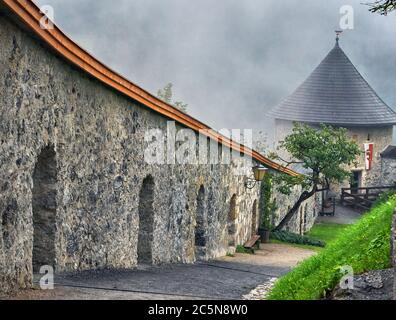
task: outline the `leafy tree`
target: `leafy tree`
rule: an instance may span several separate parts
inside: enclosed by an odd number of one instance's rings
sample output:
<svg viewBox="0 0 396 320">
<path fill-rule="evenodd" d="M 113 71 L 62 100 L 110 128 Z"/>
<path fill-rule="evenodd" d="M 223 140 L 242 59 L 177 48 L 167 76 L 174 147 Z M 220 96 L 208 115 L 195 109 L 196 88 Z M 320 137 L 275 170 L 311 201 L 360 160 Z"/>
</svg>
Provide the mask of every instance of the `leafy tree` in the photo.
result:
<svg viewBox="0 0 396 320">
<path fill-rule="evenodd" d="M 168 83 L 163 89 L 159 89 L 157 95 L 158 98 L 169 104 L 172 104 L 173 93 L 172 91 L 173 85 L 172 83 Z"/>
<path fill-rule="evenodd" d="M 396 0 L 379 0 L 372 3 L 368 3 L 368 4 L 370 7 L 370 9 L 369 10 L 374 13 L 378 13 L 382 15 L 386 15 L 390 12 L 394 10 L 396 10 Z"/>
<path fill-rule="evenodd" d="M 172 83 L 168 83 L 163 89 L 158 90 L 157 95 L 158 98 L 171 105 L 183 112 L 185 113 L 187 112 L 188 104 L 186 104 L 180 101 L 173 101 L 173 93 L 172 88 L 173 90 L 173 85 Z"/>
<path fill-rule="evenodd" d="M 185 113 L 187 113 L 188 104 L 186 104 L 180 101 L 177 101 L 173 103 L 173 106 L 181 111 Z"/>
<path fill-rule="evenodd" d="M 356 158 L 361 152 L 358 145 L 347 137 L 347 130 L 343 128 L 335 128 L 325 125 L 321 125 L 320 129 L 316 129 L 310 126 L 295 123 L 292 133 L 288 136 L 280 144 L 279 149 L 284 149 L 290 156 L 292 160 L 288 161 L 283 159 L 274 152 L 270 157 L 286 163 L 286 167 L 297 164 L 307 173 L 294 176 L 283 174 L 274 175 L 273 178 L 278 190 L 283 194 L 290 195 L 295 186 L 301 186 L 302 192 L 299 198 L 280 223 L 274 230 L 281 230 L 291 219 L 298 210 L 302 203 L 312 197 L 318 192 L 328 190 L 332 182 L 342 182 L 351 176 L 346 167 L 356 163 Z"/>
</svg>

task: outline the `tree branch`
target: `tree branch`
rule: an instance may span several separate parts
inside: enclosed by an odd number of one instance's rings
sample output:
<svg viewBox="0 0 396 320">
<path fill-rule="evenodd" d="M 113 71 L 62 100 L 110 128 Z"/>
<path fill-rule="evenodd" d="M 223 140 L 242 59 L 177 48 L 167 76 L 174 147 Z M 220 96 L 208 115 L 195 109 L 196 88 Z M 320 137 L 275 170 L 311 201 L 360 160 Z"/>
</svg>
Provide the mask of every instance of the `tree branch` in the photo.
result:
<svg viewBox="0 0 396 320">
<path fill-rule="evenodd" d="M 396 9 L 396 0 L 380 0 L 370 3 L 365 3 L 366 6 L 367 4 L 370 8 L 369 11 L 373 13 L 378 13 L 382 15 L 386 15 L 390 12 Z"/>
<path fill-rule="evenodd" d="M 287 164 L 286 167 L 293 164 L 302 164 L 305 162 L 301 161 L 297 161 L 297 160 L 292 161 L 288 161 L 284 159 L 277 155 L 277 159 Z"/>
</svg>

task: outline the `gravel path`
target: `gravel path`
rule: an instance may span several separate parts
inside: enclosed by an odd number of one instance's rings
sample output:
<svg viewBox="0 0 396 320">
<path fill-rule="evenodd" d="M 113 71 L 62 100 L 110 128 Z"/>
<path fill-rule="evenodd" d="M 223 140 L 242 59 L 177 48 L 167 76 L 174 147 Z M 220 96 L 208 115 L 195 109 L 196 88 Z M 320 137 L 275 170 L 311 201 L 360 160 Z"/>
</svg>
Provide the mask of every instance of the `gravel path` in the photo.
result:
<svg viewBox="0 0 396 320">
<path fill-rule="evenodd" d="M 249 294 L 243 296 L 244 301 L 245 300 L 265 300 L 265 299 L 267 295 L 275 285 L 276 282 L 278 278 L 272 278 L 262 285 L 260 285 L 256 288 L 252 290 Z"/>
<path fill-rule="evenodd" d="M 92 299 L 107 300 L 111 299 L 120 300 L 134 300 L 169 299 L 173 300 L 190 299 L 261 299 L 277 278 L 286 273 L 299 262 L 316 253 L 313 251 L 282 244 L 263 244 L 255 255 L 237 254 L 233 257 L 225 257 L 209 262 L 201 262 L 191 265 L 181 265 L 141 266 L 133 270 L 114 270 L 90 271 L 73 274 L 60 274 L 55 277 L 56 286 L 54 290 L 30 290 L 21 292 L 11 299 L 41 299 L 88 300 Z"/>
</svg>

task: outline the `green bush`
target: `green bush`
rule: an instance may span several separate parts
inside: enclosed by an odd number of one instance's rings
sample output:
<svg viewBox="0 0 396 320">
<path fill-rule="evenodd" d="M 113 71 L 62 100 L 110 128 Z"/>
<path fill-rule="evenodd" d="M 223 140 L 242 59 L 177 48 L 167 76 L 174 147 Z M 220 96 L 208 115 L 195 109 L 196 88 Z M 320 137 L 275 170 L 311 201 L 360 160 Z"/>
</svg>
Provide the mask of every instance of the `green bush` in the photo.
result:
<svg viewBox="0 0 396 320">
<path fill-rule="evenodd" d="M 335 287 L 341 278 L 340 267 L 345 266 L 351 266 L 355 274 L 359 274 L 371 270 L 385 269 L 390 267 L 390 234 L 393 211 L 396 205 L 396 199 L 392 196 L 391 199 L 373 208 L 370 212 L 366 214 L 356 223 L 343 230 L 337 238 L 318 254 L 304 261 L 300 264 L 292 271 L 278 280 L 275 286 L 268 296 L 269 299 L 276 300 L 309 300 L 322 298 Z"/>
<path fill-rule="evenodd" d="M 237 245 L 236 249 L 236 253 L 248 254 L 252 254 L 253 253 L 252 250 L 247 249 L 243 246 L 241 245 Z"/>
<path fill-rule="evenodd" d="M 273 231 L 271 234 L 271 239 L 273 239 L 284 242 L 298 244 L 308 245 L 320 247 L 325 247 L 326 243 L 320 240 L 318 240 L 305 236 L 300 235 L 286 231 Z"/>
</svg>

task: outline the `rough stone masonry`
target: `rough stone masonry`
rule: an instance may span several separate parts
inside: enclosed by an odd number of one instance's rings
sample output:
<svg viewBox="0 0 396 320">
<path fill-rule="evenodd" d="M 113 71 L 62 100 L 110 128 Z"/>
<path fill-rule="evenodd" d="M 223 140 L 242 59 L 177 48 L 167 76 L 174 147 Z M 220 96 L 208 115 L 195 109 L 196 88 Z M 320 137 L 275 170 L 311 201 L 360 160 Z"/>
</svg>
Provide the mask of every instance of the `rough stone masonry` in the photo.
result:
<svg viewBox="0 0 396 320">
<path fill-rule="evenodd" d="M 249 190 L 244 187 L 244 178 L 252 173 L 248 167 L 242 176 L 233 172 L 240 167 L 236 160 L 230 165 L 149 165 L 144 161 L 145 132 L 150 129 L 166 130 L 169 119 L 106 86 L 54 53 L 40 40 L 21 28 L 5 15 L 0 15 L 0 248 L 0 291 L 7 292 L 32 286 L 32 275 L 44 264 L 54 265 L 56 272 L 105 268 L 133 268 L 139 263 L 191 263 L 199 259 L 208 259 L 226 254 L 230 246 L 244 243 L 258 227 L 259 187 Z M 316 215 L 313 202 L 304 205 L 298 216 L 289 224 L 289 229 L 298 232 L 310 228 Z M 295 199 L 299 190 L 291 197 L 278 197 L 278 220 Z M 184 128 L 176 123 L 176 130 Z"/>
</svg>

